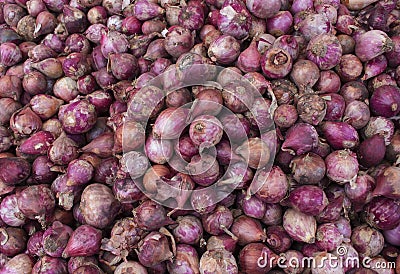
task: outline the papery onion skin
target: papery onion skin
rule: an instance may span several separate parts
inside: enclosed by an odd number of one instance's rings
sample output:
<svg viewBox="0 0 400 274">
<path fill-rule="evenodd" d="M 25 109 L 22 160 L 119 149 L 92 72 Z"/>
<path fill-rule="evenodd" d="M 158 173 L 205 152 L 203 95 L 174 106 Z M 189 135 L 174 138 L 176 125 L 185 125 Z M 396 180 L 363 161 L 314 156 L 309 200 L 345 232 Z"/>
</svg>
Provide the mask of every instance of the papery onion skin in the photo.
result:
<svg viewBox="0 0 400 274">
<path fill-rule="evenodd" d="M 384 85 L 375 89 L 370 99 L 370 106 L 372 111 L 375 115 L 389 118 L 396 115 L 400 112 L 400 89 L 394 86 L 388 85 Z"/>
<path fill-rule="evenodd" d="M 378 30 L 371 30 L 359 36 L 356 42 L 355 53 L 360 60 L 364 62 L 372 59 L 388 51 L 392 50 L 393 46 L 393 42 L 387 35 L 387 34 L 382 31 Z"/>
<path fill-rule="evenodd" d="M 307 58 L 312 61 L 316 63 L 321 70 L 327 70 L 332 68 L 336 66 L 339 62 L 340 58 L 342 54 L 342 48 L 340 44 L 338 39 L 333 35 L 327 34 L 320 34 L 320 35 L 313 37 L 310 41 L 307 47 Z"/>
<path fill-rule="evenodd" d="M 283 217 L 283 226 L 288 234 L 295 240 L 307 243 L 315 243 L 315 235 L 317 227 L 316 221 L 314 217 L 300 212 L 294 209 L 287 209 Z"/>
</svg>

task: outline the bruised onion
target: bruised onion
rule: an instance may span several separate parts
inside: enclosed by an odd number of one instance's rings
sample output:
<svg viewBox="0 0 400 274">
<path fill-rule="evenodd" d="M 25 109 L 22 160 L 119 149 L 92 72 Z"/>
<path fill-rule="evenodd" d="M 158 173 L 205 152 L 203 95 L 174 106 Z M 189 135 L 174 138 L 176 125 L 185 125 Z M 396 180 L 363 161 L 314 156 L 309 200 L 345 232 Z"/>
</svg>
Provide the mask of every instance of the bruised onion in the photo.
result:
<svg viewBox="0 0 400 274">
<path fill-rule="evenodd" d="M 282 78 L 289 74 L 292 68 L 292 57 L 287 51 L 283 49 L 271 48 L 264 53 L 261 58 L 261 68 L 265 76 L 270 79 L 275 79 Z"/>
</svg>

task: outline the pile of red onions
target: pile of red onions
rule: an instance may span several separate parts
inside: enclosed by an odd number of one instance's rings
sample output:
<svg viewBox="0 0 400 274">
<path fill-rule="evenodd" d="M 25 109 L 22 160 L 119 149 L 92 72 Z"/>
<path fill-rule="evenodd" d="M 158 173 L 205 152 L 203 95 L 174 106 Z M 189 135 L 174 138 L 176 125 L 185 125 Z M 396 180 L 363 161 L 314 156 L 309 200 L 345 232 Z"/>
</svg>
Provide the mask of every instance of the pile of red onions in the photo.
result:
<svg viewBox="0 0 400 274">
<path fill-rule="evenodd" d="M 0 273 L 76 274 L 129 273 L 147 274 L 180 273 L 222 274 L 251 273 L 351 273 L 400 273 L 400 4 L 394 0 L 182 0 L 0 0 Z M 367 258 L 371 267 L 346 265 L 334 267 L 323 260 L 330 256 L 362 260 Z M 320 266 L 289 264 L 311 256 Z"/>
</svg>

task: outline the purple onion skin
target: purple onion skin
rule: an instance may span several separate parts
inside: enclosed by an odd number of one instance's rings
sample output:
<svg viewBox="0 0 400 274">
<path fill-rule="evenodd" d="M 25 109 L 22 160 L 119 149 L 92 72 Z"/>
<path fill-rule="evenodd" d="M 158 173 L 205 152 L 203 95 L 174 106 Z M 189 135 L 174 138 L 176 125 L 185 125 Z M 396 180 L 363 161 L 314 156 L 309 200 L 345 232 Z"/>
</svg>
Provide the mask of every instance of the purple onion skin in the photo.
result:
<svg viewBox="0 0 400 274">
<path fill-rule="evenodd" d="M 345 109 L 344 114 L 343 121 L 354 127 L 357 130 L 362 128 L 367 125 L 368 122 L 371 116 L 370 110 L 368 106 L 368 105 L 363 102 L 357 100 L 353 100 L 355 101 L 348 102 Z"/>
<path fill-rule="evenodd" d="M 54 257 L 61 257 L 62 253 L 66 246 L 69 238 L 73 231 L 71 228 L 57 221 L 52 224 L 52 226 L 45 231 L 43 235 L 43 248 L 47 255 Z"/>
<path fill-rule="evenodd" d="M 19 254 L 9 260 L 1 269 L 0 272 L 2 274 L 6 274 L 13 273 L 11 274 L 24 273 L 31 273 L 34 264 L 32 259 L 29 255 L 25 254 Z"/>
<path fill-rule="evenodd" d="M 43 247 L 43 236 L 44 232 L 42 231 L 38 231 L 31 235 L 27 243 L 27 250 L 30 255 L 35 256 L 42 257 L 47 254 L 45 252 L 45 251 Z"/>
<path fill-rule="evenodd" d="M 99 253 L 102 235 L 101 231 L 91 226 L 87 225 L 82 225 L 77 228 L 71 235 L 67 244 L 62 254 L 63 259 L 64 258 L 80 256 L 91 256 Z"/>
<path fill-rule="evenodd" d="M 379 254 L 383 248 L 384 244 L 384 238 L 382 234 L 377 230 L 368 226 L 367 224 L 363 224 L 354 228 L 352 233 L 351 240 L 353 247 L 357 250 L 360 255 L 364 257 L 366 256 L 373 257 Z"/>
<path fill-rule="evenodd" d="M 393 42 L 387 35 L 387 34 L 382 31 L 378 30 L 370 30 L 361 35 L 357 37 L 356 42 L 355 53 L 360 60 L 364 62 L 372 59 L 386 52 L 391 50 L 393 46 Z"/>
<path fill-rule="evenodd" d="M 300 186 L 292 191 L 289 196 L 288 199 L 292 207 L 303 213 L 308 214 L 315 216 L 321 213 L 328 204 L 328 200 L 325 194 L 322 189 L 316 186 L 305 185 L 304 186 Z"/>
<path fill-rule="evenodd" d="M 222 33 L 226 35 L 230 35 L 237 39 L 243 39 L 248 35 L 250 28 L 252 22 L 250 14 L 242 2 L 235 0 L 225 0 L 223 5 L 219 13 L 218 22 L 218 28 Z"/>
<path fill-rule="evenodd" d="M 370 106 L 372 113 L 378 116 L 381 116 L 389 118 L 396 115 L 400 112 L 400 89 L 397 87 L 389 85 L 384 85 L 375 89 L 370 99 Z"/>
<path fill-rule="evenodd" d="M 32 270 L 32 274 L 60 274 L 67 273 L 67 262 L 62 259 L 58 258 L 54 258 L 49 256 L 45 256 L 41 258 L 41 259 L 37 261 Z"/>
<path fill-rule="evenodd" d="M 339 121 L 341 120 L 345 110 L 346 104 L 344 99 L 341 95 L 334 93 L 327 93 L 329 94 L 325 94 L 321 97 L 326 100 L 327 109 L 326 114 L 324 118 L 324 120 L 329 121 Z"/>
<path fill-rule="evenodd" d="M 338 228 L 332 223 L 324 223 L 317 228 L 316 237 L 316 243 L 317 247 L 321 250 L 332 251 L 336 250 L 343 240 L 343 236 L 340 232 Z"/>
<path fill-rule="evenodd" d="M 92 184 L 86 187 L 83 192 L 80 204 L 80 208 L 85 222 L 88 224 L 98 228 L 103 228 L 110 224 L 111 224 L 119 210 L 120 204 L 115 198 L 111 190 L 106 186 L 101 184 Z"/>
<path fill-rule="evenodd" d="M 300 212 L 293 209 L 287 209 L 283 217 L 283 226 L 287 233 L 291 236 L 293 240 L 299 241 L 307 243 L 314 243 L 315 239 L 317 226 L 316 221 L 314 217 Z"/>
<path fill-rule="evenodd" d="M 3 222 L 4 222 L 8 225 L 17 227 L 22 225 L 25 224 L 25 217 L 19 209 L 17 203 L 17 197 L 14 193 L 13 195 L 6 196 L 2 201 L 0 207 L 0 216 Z"/>
<path fill-rule="evenodd" d="M 31 166 L 26 160 L 22 158 L 11 157 L 9 158 L 0 158 L 0 182 L 3 184 L 9 185 L 11 186 L 20 184 L 26 180 L 30 174 L 31 170 Z"/>
<path fill-rule="evenodd" d="M 226 65 L 233 63 L 237 58 L 240 54 L 240 45 L 234 37 L 229 35 L 223 35 L 219 37 L 214 41 L 213 41 L 208 49 L 208 55 L 211 60 L 221 64 Z"/>
<path fill-rule="evenodd" d="M 357 131 L 353 127 L 348 124 L 344 122 L 334 122 L 326 121 L 321 127 L 322 132 L 330 145 L 335 149 L 352 149 L 358 146 L 359 142 L 359 137 Z"/>
<path fill-rule="evenodd" d="M 316 130 L 312 125 L 304 123 L 298 123 L 291 127 L 286 133 L 285 140 L 282 145 L 282 150 L 291 152 L 291 153 L 299 155 L 310 151 L 318 145 L 318 134 Z"/>
<path fill-rule="evenodd" d="M 394 228 L 390 230 L 387 230 L 383 231 L 383 234 L 385 238 L 386 242 L 390 243 L 391 244 L 396 246 L 400 246 L 400 224 Z"/>
<path fill-rule="evenodd" d="M 320 35 L 313 37 L 310 41 L 307 47 L 307 58 L 317 64 L 321 70 L 327 70 L 331 69 L 336 66 L 339 62 L 342 54 L 342 48 L 338 39 L 334 35 L 328 34 L 320 34 Z"/>
<path fill-rule="evenodd" d="M 178 243 L 187 244 L 191 244 L 191 245 L 199 243 L 200 240 L 203 236 L 203 228 L 201 222 L 198 218 L 194 216 L 189 215 L 187 216 L 178 216 L 177 221 L 178 225 L 174 228 L 172 232 L 175 238 Z"/>
<path fill-rule="evenodd" d="M 385 155 L 386 148 L 384 138 L 378 134 L 375 135 L 363 141 L 358 148 L 358 153 L 357 151 L 359 161 L 361 165 L 368 168 L 371 167 L 376 166 L 384 159 Z"/>
<path fill-rule="evenodd" d="M 292 27 L 293 23 L 293 18 L 292 14 L 288 11 L 284 10 L 280 11 L 279 10 L 276 14 L 271 17 L 267 19 L 266 26 L 267 32 L 277 37 L 284 35 L 289 33 Z"/>
<path fill-rule="evenodd" d="M 373 226 L 379 229 L 386 230 L 394 229 L 400 222 L 400 206 L 397 201 L 389 198 L 381 197 L 376 197 L 369 203 L 364 207 L 367 222 Z"/>
<path fill-rule="evenodd" d="M 390 166 L 390 167 L 385 168 L 381 174 L 377 176 L 376 182 L 376 186 L 373 193 L 374 196 L 378 196 L 381 195 L 388 198 L 397 199 L 400 197 L 400 187 L 399 180 L 397 179 L 400 174 L 400 168 L 394 166 Z"/>
<path fill-rule="evenodd" d="M 0 252 L 5 255 L 8 256 L 14 256 L 22 252 L 26 248 L 27 238 L 26 232 L 23 229 L 19 228 L 9 227 L 5 227 L 7 228 L 1 228 L 0 231 L 0 238 L 1 242 L 0 247 Z"/>
<path fill-rule="evenodd" d="M 292 68 L 293 63 L 292 58 L 289 52 L 283 49 L 271 48 L 264 53 L 261 58 L 261 68 L 265 76 L 269 79 L 278 79 L 283 78 L 289 74 Z"/>
</svg>

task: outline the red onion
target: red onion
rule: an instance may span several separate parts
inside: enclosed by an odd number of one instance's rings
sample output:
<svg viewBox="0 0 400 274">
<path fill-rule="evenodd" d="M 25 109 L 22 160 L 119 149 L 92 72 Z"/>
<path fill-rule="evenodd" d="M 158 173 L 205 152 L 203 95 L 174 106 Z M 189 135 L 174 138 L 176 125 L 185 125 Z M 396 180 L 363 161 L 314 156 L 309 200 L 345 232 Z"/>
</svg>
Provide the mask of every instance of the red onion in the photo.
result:
<svg viewBox="0 0 400 274">
<path fill-rule="evenodd" d="M 303 186 L 300 186 L 292 191 L 289 196 L 288 200 L 293 208 L 303 213 L 308 214 L 315 216 L 321 213 L 324 208 L 328 205 L 328 200 L 324 192 L 318 186 L 312 186 L 307 185 Z"/>
<path fill-rule="evenodd" d="M 215 145 L 221 140 L 223 132 L 222 129 L 222 125 L 220 121 L 214 117 L 210 115 L 201 115 L 194 119 L 191 124 L 189 131 L 189 135 L 191 139 L 195 145 L 202 145 L 204 148 Z"/>
<path fill-rule="evenodd" d="M 38 231 L 31 235 L 27 243 L 27 251 L 28 251 L 30 255 L 34 255 L 39 257 L 43 257 L 45 254 L 45 252 L 43 248 L 43 236 L 44 232 L 42 231 Z"/>
<path fill-rule="evenodd" d="M 38 156 L 36 155 L 44 155 L 46 154 L 49 147 L 54 140 L 54 139 L 53 135 L 49 132 L 44 131 L 40 131 L 38 132 L 33 134 L 28 138 L 22 142 L 18 149 L 19 152 L 25 154 Z"/>
<path fill-rule="evenodd" d="M 26 180 L 29 176 L 31 171 L 31 167 L 29 163 L 25 159 L 21 158 L 13 157 L 7 158 L 0 158 L 0 182 L 3 184 L 9 185 L 11 186 L 20 184 Z"/>
<path fill-rule="evenodd" d="M 247 190 L 251 192 L 256 192 L 256 196 L 263 201 L 267 203 L 277 203 L 281 201 L 287 194 L 289 186 L 286 176 L 280 168 L 274 165 L 270 171 L 266 168 L 261 169 L 255 174 L 255 178 L 251 186 L 252 187 Z"/>
<path fill-rule="evenodd" d="M 330 121 L 340 121 L 342 118 L 346 105 L 344 98 L 340 95 L 335 93 L 332 93 L 321 96 L 321 97 L 326 100 L 327 110 L 327 112 L 324 118 L 325 120 Z"/>
<path fill-rule="evenodd" d="M 276 39 L 273 45 L 274 48 L 284 49 L 285 50 L 290 54 L 294 61 L 297 58 L 299 54 L 299 45 L 295 37 L 291 35 L 282 35 Z"/>
<path fill-rule="evenodd" d="M 374 114 L 378 116 L 389 117 L 387 118 L 397 115 L 400 111 L 399 104 L 400 106 L 400 89 L 394 86 L 388 85 L 384 85 L 375 89 L 371 97 L 370 102 L 371 109 Z"/>
<path fill-rule="evenodd" d="M 355 100 L 350 102 L 346 105 L 346 108 L 344 114 L 343 121 L 347 123 L 356 129 L 360 129 L 367 125 L 368 122 L 370 118 L 370 111 L 368 105 L 363 102 Z"/>
<path fill-rule="evenodd" d="M 366 222 L 379 229 L 386 230 L 394 229 L 398 225 L 400 221 L 400 206 L 397 201 L 389 198 L 383 197 L 376 197 L 369 203 L 364 207 L 365 212 L 366 216 Z"/>
<path fill-rule="evenodd" d="M 0 87 L 1 85 L 2 89 L 0 92 L 0 97 L 5 98 L 10 98 L 16 101 L 19 101 L 21 97 L 22 93 L 22 88 L 21 81 L 18 77 L 14 76 L 5 75 L 0 78 Z"/>
<path fill-rule="evenodd" d="M 269 102 L 263 98 L 257 99 L 257 101 L 254 100 L 254 92 L 247 92 L 252 88 L 249 84 L 239 80 L 235 80 L 225 85 L 222 93 L 222 97 L 224 101 L 224 105 L 234 113 L 242 113 L 249 110 L 253 104 L 254 108 L 250 112 L 246 112 L 248 116 L 252 116 L 254 123 L 259 122 L 257 114 L 264 115 L 270 118 L 270 115 L 268 111 L 266 106 Z"/>
<path fill-rule="evenodd" d="M 135 202 L 143 198 L 143 194 L 137 186 L 135 182 L 130 179 L 117 179 L 114 183 L 113 188 L 113 192 L 116 198 L 122 203 L 130 203 Z"/>
<path fill-rule="evenodd" d="M 351 149 L 357 147 L 359 143 L 359 137 L 357 131 L 350 125 L 344 122 L 333 122 L 327 121 L 322 124 L 321 129 L 325 137 L 330 145 L 335 149 Z"/>
<path fill-rule="evenodd" d="M 246 73 L 243 77 L 247 80 L 256 88 L 259 93 L 259 94 L 263 95 L 266 91 L 270 84 L 261 73 L 257 72 L 248 72 L 250 73 Z"/>
<path fill-rule="evenodd" d="M 49 159 L 56 164 L 60 165 L 64 165 L 77 158 L 78 156 L 77 149 L 77 145 L 74 141 L 69 138 L 64 134 L 61 134 L 60 137 L 55 140 L 52 144 L 48 151 Z"/>
<path fill-rule="evenodd" d="M 378 75 L 379 75 L 385 71 L 387 67 L 387 60 L 385 56 L 384 55 L 380 55 L 366 62 L 364 66 L 364 75 L 361 80 L 366 80 Z"/>
<path fill-rule="evenodd" d="M 313 1 L 308 0 L 306 1 L 294 0 L 291 6 L 291 7 L 290 11 L 294 14 L 296 14 L 302 11 L 311 10 L 313 9 Z"/>
<path fill-rule="evenodd" d="M 365 224 L 355 227 L 352 234 L 351 239 L 353 247 L 364 257 L 366 256 L 373 257 L 379 254 L 383 248 L 384 238 L 382 234 L 377 230 Z"/>
<path fill-rule="evenodd" d="M 25 224 L 25 217 L 19 209 L 17 203 L 17 197 L 14 193 L 13 195 L 6 196 L 2 201 L 0 207 L 0 216 L 3 221 L 8 225 L 13 226 L 20 226 L 24 224 Z"/>
<path fill-rule="evenodd" d="M 243 144 L 238 147 L 235 152 L 247 160 L 249 167 L 254 168 L 263 167 L 270 163 L 271 156 L 272 152 L 268 144 L 261 139 L 257 137 L 253 137 L 248 139 L 243 142 Z"/>
<path fill-rule="evenodd" d="M 265 213 L 261 221 L 265 224 L 268 225 L 278 225 L 281 223 L 282 219 L 283 212 L 282 211 L 282 207 L 278 204 L 266 203 L 265 205 L 266 209 Z"/>
<path fill-rule="evenodd" d="M 338 229 L 333 223 L 326 223 L 321 225 L 317 228 L 316 237 L 316 243 L 317 247 L 321 250 L 332 251 L 336 250 L 342 242 L 343 240 L 343 236 Z"/>
<path fill-rule="evenodd" d="M 289 249 L 293 242 L 289 235 L 286 232 L 282 226 L 269 226 L 267 230 L 267 241 L 266 239 L 267 244 L 272 250 L 278 254 L 285 252 Z"/>
<path fill-rule="evenodd" d="M 312 88 L 317 82 L 320 76 L 320 74 L 319 70 L 317 66 L 314 62 L 307 60 L 300 60 L 295 63 L 294 63 L 292 71 L 290 73 L 290 77 L 301 91 L 306 91 Z"/>
<path fill-rule="evenodd" d="M 90 130 L 94 125 L 96 121 L 97 116 L 94 105 L 90 104 L 87 100 L 78 100 L 78 101 L 68 104 L 63 111 L 62 118 L 59 112 L 59 117 L 62 122 L 64 130 L 68 133 L 73 134 L 78 134 L 86 132 Z M 79 124 L 76 122 L 79 121 Z"/>
<path fill-rule="evenodd" d="M 98 228 L 103 228 L 110 224 L 114 219 L 119 209 L 119 203 L 115 198 L 111 190 L 107 186 L 100 184 L 95 183 L 88 186 L 83 190 L 80 206 L 85 222 L 88 224 Z"/>
<path fill-rule="evenodd" d="M 76 81 L 69 77 L 65 77 L 58 79 L 55 83 L 53 88 L 53 92 L 55 96 L 67 102 L 69 102 L 76 98 L 79 94 Z"/>
<path fill-rule="evenodd" d="M 45 185 L 34 185 L 26 188 L 19 193 L 17 193 L 18 202 L 18 206 L 20 210 L 27 218 L 32 219 L 39 219 L 40 222 L 47 216 L 51 215 L 54 209 L 55 205 L 55 200 L 53 195 L 50 189 Z"/>
<path fill-rule="evenodd" d="M 349 202 L 346 198 L 344 190 L 340 187 L 336 185 L 330 185 L 325 191 L 327 197 L 329 202 L 328 204 L 322 212 L 322 213 L 317 216 L 316 218 L 318 222 L 333 222 L 337 221 L 340 217 L 342 211 L 345 206 L 345 202 Z"/>
<path fill-rule="evenodd" d="M 289 74 L 292 68 L 292 58 L 288 51 L 283 49 L 271 48 L 264 53 L 261 58 L 261 68 L 265 76 L 270 79 L 275 79 L 282 78 Z"/>
<path fill-rule="evenodd" d="M 195 2 L 189 2 L 188 5 L 182 7 L 179 14 L 178 19 L 179 25 L 190 30 L 200 30 L 201 28 L 204 24 L 204 20 L 205 16 L 203 6 L 198 2 L 193 1 Z"/>
<path fill-rule="evenodd" d="M 246 138 L 248 133 L 250 129 L 250 125 L 248 121 L 243 115 L 239 114 L 226 114 L 221 117 L 220 120 L 229 139 L 233 141 L 241 141 Z"/>
<path fill-rule="evenodd" d="M 345 101 L 349 103 L 349 102 L 357 100 L 363 101 L 363 100 L 367 99 L 368 95 L 368 91 L 365 85 L 360 82 L 354 81 L 350 81 L 352 82 L 345 83 L 340 90 L 340 94 L 344 97 Z"/>
<path fill-rule="evenodd" d="M 222 249 L 218 250 L 211 250 L 207 251 L 201 256 L 199 264 L 200 266 L 199 270 L 201 274 L 215 273 L 238 274 L 238 267 L 235 258 L 232 253 Z"/>
<path fill-rule="evenodd" d="M 250 28 L 252 22 L 250 14 L 243 3 L 239 1 L 235 0 L 226 0 L 222 6 L 221 11 L 220 9 L 217 25 L 218 23 L 218 28 L 223 34 L 228 35 L 240 40 L 244 38 L 248 35 Z"/>
<path fill-rule="evenodd" d="M 192 157 L 191 162 L 187 165 L 186 169 L 189 173 L 194 182 L 195 182 L 199 185 L 204 186 L 209 186 L 214 183 L 215 183 L 219 176 L 219 167 L 218 163 L 214 157 L 214 156 L 206 154 L 201 155 L 196 155 Z"/>
<path fill-rule="evenodd" d="M 235 219 L 231 227 L 231 232 L 237 237 L 239 245 L 243 246 L 250 243 L 255 242 L 265 241 L 266 237 L 265 233 L 262 229 L 261 223 L 259 221 L 244 215 L 241 215 Z"/>
<path fill-rule="evenodd" d="M 71 228 L 57 221 L 43 233 L 43 248 L 47 255 L 54 257 L 60 257 L 67 244 L 69 238 L 73 231 Z"/>
<path fill-rule="evenodd" d="M 170 259 L 174 256 L 170 249 L 167 237 L 165 235 L 158 232 L 151 232 L 139 242 L 138 249 L 138 258 L 141 264 L 147 267 L 155 266 L 157 264 Z"/>
<path fill-rule="evenodd" d="M 33 68 L 44 74 L 47 77 L 52 79 L 56 79 L 62 76 L 63 72 L 61 63 L 58 59 L 54 58 L 48 58 L 39 62 L 35 63 L 32 64 L 32 68 Z"/>
<path fill-rule="evenodd" d="M 304 94 L 298 99 L 297 106 L 297 111 L 301 120 L 307 123 L 311 124 L 315 126 L 321 123 L 325 117 L 327 109 L 327 104 L 322 98 L 315 94 Z"/>
<path fill-rule="evenodd" d="M 147 21 L 147 20 L 155 18 L 164 13 L 164 9 L 162 8 L 156 3 L 149 1 L 145 0 L 141 0 L 137 2 L 136 2 L 133 7 L 133 15 L 138 19 L 142 21 Z"/>
<path fill-rule="evenodd" d="M 177 242 L 177 243 L 188 244 L 195 244 L 199 243 L 199 242 L 203 236 L 203 228 L 200 220 L 193 216 L 189 215 L 187 216 L 179 216 L 177 219 L 177 223 L 178 225 L 174 228 L 172 232 Z"/>
<path fill-rule="evenodd" d="M 388 230 L 383 231 L 383 235 L 384 235 L 386 241 L 391 244 L 396 246 L 400 246 L 400 239 L 399 235 L 400 229 L 400 225 L 397 225 L 394 229 Z"/>
<path fill-rule="evenodd" d="M 326 174 L 328 178 L 340 184 L 344 184 L 348 182 L 352 182 L 356 179 L 359 168 L 357 159 L 355 153 L 351 152 L 347 150 L 336 150 L 330 154 L 326 157 L 325 162 L 327 168 L 327 172 Z"/>
<path fill-rule="evenodd" d="M 248 48 L 241 53 L 240 54 L 237 61 L 237 65 L 242 71 L 246 73 L 249 72 L 255 72 L 259 70 L 260 68 L 260 62 L 261 56 L 257 48 L 257 44 L 255 40 L 253 40 L 250 44 Z"/>
<path fill-rule="evenodd" d="M 67 262 L 61 259 L 48 256 L 44 256 L 37 261 L 33 268 L 32 273 L 33 274 L 51 274 L 49 273 L 59 274 L 66 273 L 67 271 Z"/>
<path fill-rule="evenodd" d="M 392 121 L 384 117 L 378 116 L 376 117 L 371 117 L 367 124 L 363 129 L 363 133 L 365 137 L 365 138 L 369 138 L 376 134 L 379 134 L 384 137 L 385 141 L 385 143 L 387 146 L 390 142 L 394 133 L 394 125 Z"/>
<path fill-rule="evenodd" d="M 373 197 L 371 192 L 374 190 L 375 186 L 375 180 L 370 176 L 366 174 L 364 175 L 358 175 L 356 181 L 350 184 L 346 184 L 345 187 L 345 192 L 347 197 L 353 202 L 357 204 L 365 204 L 369 202 L 372 198 Z"/>
<path fill-rule="evenodd" d="M 320 93 L 337 93 L 340 89 L 341 85 L 339 76 L 334 72 L 332 70 L 328 70 L 326 71 L 321 71 L 319 80 L 318 81 L 315 87 L 319 94 Z"/>
<path fill-rule="evenodd" d="M 231 226 L 233 222 L 234 219 L 232 214 L 230 210 L 227 208 L 223 206 L 217 206 L 215 210 L 211 213 L 202 216 L 202 221 L 203 227 L 205 231 L 212 235 L 220 235 L 227 231 Z"/>
<path fill-rule="evenodd" d="M 287 131 L 285 140 L 282 145 L 282 150 L 292 152 L 298 155 L 305 153 L 310 151 L 318 145 L 318 134 L 313 126 L 305 123 L 297 123 Z"/>
<path fill-rule="evenodd" d="M 297 26 L 302 35 L 309 41 L 314 37 L 320 34 L 327 34 L 332 33 L 333 28 L 331 23 L 329 21 L 325 15 L 321 14 L 310 14 Z"/>
<path fill-rule="evenodd" d="M 193 46 L 194 44 L 194 37 L 191 32 L 187 29 L 179 26 L 174 26 L 169 29 L 165 39 L 165 49 L 170 55 L 174 57 L 178 57 L 184 53 L 188 52 Z"/>
<path fill-rule="evenodd" d="M 232 36 L 228 35 L 223 35 L 214 40 L 210 45 L 208 49 L 208 55 L 212 61 L 227 65 L 235 61 L 238 56 L 239 56 L 240 52 L 240 45 L 236 39 Z"/>
<path fill-rule="evenodd" d="M 250 198 L 244 197 L 246 195 L 243 195 L 243 200 L 239 201 L 244 214 L 250 217 L 258 219 L 263 219 L 264 215 L 265 215 L 266 209 L 265 203 L 255 196 L 251 196 Z"/>
<path fill-rule="evenodd" d="M 337 9 L 333 6 L 329 4 L 320 4 L 322 5 L 317 5 L 315 6 L 315 10 L 317 13 L 325 15 L 333 25 L 337 23 Z"/>
<path fill-rule="evenodd" d="M 327 70 L 332 68 L 336 66 L 339 62 L 340 58 L 342 54 L 342 48 L 338 39 L 334 35 L 330 34 L 320 34 L 320 35 L 313 37 L 310 41 L 307 47 L 307 58 L 317 64 L 319 68 L 323 70 Z"/>
<path fill-rule="evenodd" d="M 308 243 L 314 243 L 315 239 L 317 226 L 316 221 L 314 217 L 300 212 L 293 209 L 287 209 L 284 214 L 283 219 L 283 226 L 286 231 L 294 240 L 303 242 Z"/>
<path fill-rule="evenodd" d="M 5 255 L 8 256 L 14 256 L 22 252 L 26 248 L 27 236 L 24 230 L 20 228 L 8 227 L 4 228 L 0 228 L 0 252 Z"/>
<path fill-rule="evenodd" d="M 365 167 L 372 167 L 378 165 L 383 159 L 385 155 L 385 142 L 383 137 L 377 134 L 363 141 L 360 145 L 358 149 L 358 156 L 360 164 Z"/>
<path fill-rule="evenodd" d="M 289 104 L 293 103 L 294 95 L 298 94 L 298 90 L 294 83 L 288 80 L 284 79 L 279 79 L 271 81 L 273 92 L 276 98 L 278 105 L 285 104 Z"/>
<path fill-rule="evenodd" d="M 153 129 L 153 137 L 157 139 L 175 139 L 179 137 L 186 125 L 186 119 L 188 115 L 189 110 L 184 108 L 168 108 L 161 112 L 157 118 L 154 124 Z"/>
<path fill-rule="evenodd" d="M 6 128 L 2 126 L 0 126 L 0 152 L 4 152 L 8 150 L 12 145 L 12 139 L 11 132 Z"/>
<path fill-rule="evenodd" d="M 143 57 L 147 60 L 155 61 L 157 58 L 165 58 L 169 57 L 169 55 L 167 51 L 165 49 L 165 40 L 163 39 L 157 39 L 153 41 L 148 45 L 145 55 Z"/>
<path fill-rule="evenodd" d="M 39 94 L 37 95 L 36 95 L 30 100 L 31 108 L 41 119 L 48 119 L 55 115 L 58 111 L 59 107 L 62 105 L 63 101 L 52 96 L 43 94 Z"/>
<path fill-rule="evenodd" d="M 272 273 L 271 270 L 275 265 L 278 257 L 274 252 L 265 245 L 261 243 L 250 243 L 241 250 L 239 254 L 239 259 L 240 269 L 246 273 L 252 273 L 259 274 Z"/>
<path fill-rule="evenodd" d="M 266 27 L 267 31 L 273 35 L 278 37 L 282 35 L 287 34 L 289 33 L 292 27 L 293 23 L 293 17 L 291 13 L 289 11 L 285 10 L 281 10 L 276 13 L 276 14 L 272 16 L 267 19 Z"/>
<path fill-rule="evenodd" d="M 136 121 L 141 122 L 145 122 L 150 118 L 154 118 L 162 108 L 164 103 L 164 95 L 162 90 L 154 86 L 146 86 L 141 88 L 140 92 L 133 96 L 128 105 L 128 117 Z"/>
<path fill-rule="evenodd" d="M 368 61 L 388 51 L 392 50 L 393 46 L 393 42 L 387 35 L 387 34 L 382 31 L 378 30 L 370 30 L 359 36 L 356 41 L 355 53 L 359 59 L 363 62 Z"/>
<path fill-rule="evenodd" d="M 170 140 L 166 140 L 156 139 L 151 135 L 146 139 L 145 148 L 146 154 L 150 161 L 151 161 L 158 164 L 163 164 L 167 162 L 172 156 L 173 152 L 173 146 L 171 141 Z"/>
<path fill-rule="evenodd" d="M 346 34 L 339 34 L 337 37 L 342 47 L 342 50 L 343 54 L 349 54 L 353 52 L 354 52 L 355 42 L 355 40 L 350 36 Z M 338 29 L 338 24 L 336 26 Z M 344 17 L 342 16 L 341 16 L 339 17 Z M 338 19 L 339 21 L 339 18 Z"/>
<path fill-rule="evenodd" d="M 88 225 L 82 225 L 77 228 L 71 235 L 62 254 L 64 258 L 70 257 L 83 256 L 91 256 L 95 254 L 99 251 L 101 238 L 101 231 L 94 228 Z"/>
<path fill-rule="evenodd" d="M 200 115 L 218 115 L 222 109 L 223 101 L 222 95 L 220 91 L 216 89 L 211 88 L 209 89 L 205 89 L 199 92 L 196 96 L 196 98 L 191 107 L 187 120 L 188 122 L 193 120 L 195 118 Z"/>
<path fill-rule="evenodd" d="M 143 229 L 151 231 L 156 230 L 170 222 L 163 207 L 155 202 L 150 200 L 148 200 L 139 205 L 134 211 L 139 227 Z"/>
<path fill-rule="evenodd" d="M 9 260 L 0 271 L 1 274 L 16 273 L 30 273 L 32 272 L 33 264 L 32 260 L 28 255 L 24 254 L 19 254 Z"/>
<path fill-rule="evenodd" d="M 127 273 L 130 271 L 134 271 L 138 274 L 146 274 L 148 273 L 145 267 L 138 262 L 132 261 L 126 261 L 117 266 L 114 273 L 119 274 Z"/>
<path fill-rule="evenodd" d="M 336 66 L 336 70 L 340 77 L 341 77 L 342 81 L 347 82 L 356 80 L 359 76 L 361 76 L 363 68 L 362 64 L 359 58 L 356 56 L 352 54 L 346 54 L 341 57 L 339 64 Z"/>
<path fill-rule="evenodd" d="M 237 240 L 233 239 L 231 236 L 224 234 L 225 235 L 216 236 L 212 236 L 208 239 L 207 244 L 207 250 L 217 250 L 224 249 L 230 252 L 234 252 L 236 245 Z"/>
<path fill-rule="evenodd" d="M 386 197 L 395 199 L 399 198 L 399 186 L 400 188 L 399 182 L 396 177 L 400 174 L 399 172 L 400 168 L 392 166 L 391 166 L 389 167 L 388 167 L 377 177 L 376 186 L 373 193 L 374 196 L 378 196 L 381 195 Z"/>
<path fill-rule="evenodd" d="M 198 272 L 199 266 L 199 261 L 198 254 L 195 248 L 189 245 L 183 244 L 179 244 L 176 248 L 176 254 L 173 261 L 172 262 L 168 262 L 167 267 L 169 272 L 171 273 L 183 271 L 191 272 L 196 273 L 197 270 Z"/>
</svg>

